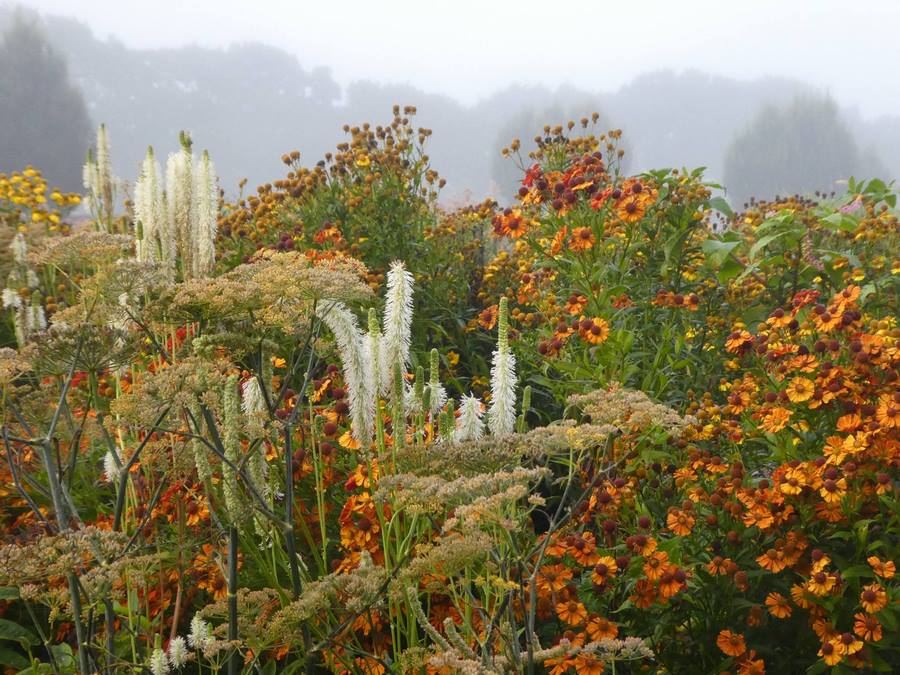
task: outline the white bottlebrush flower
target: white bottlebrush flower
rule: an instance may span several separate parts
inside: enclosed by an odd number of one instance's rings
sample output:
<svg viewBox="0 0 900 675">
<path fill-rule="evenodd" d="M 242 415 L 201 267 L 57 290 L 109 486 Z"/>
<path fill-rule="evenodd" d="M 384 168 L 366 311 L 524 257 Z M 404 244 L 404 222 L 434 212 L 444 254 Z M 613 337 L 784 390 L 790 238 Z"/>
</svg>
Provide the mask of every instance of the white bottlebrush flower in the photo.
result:
<svg viewBox="0 0 900 675">
<path fill-rule="evenodd" d="M 12 252 L 15 263 L 22 265 L 27 264 L 27 252 L 28 248 L 26 240 L 22 232 L 18 232 L 13 238 L 9 246 L 10 251 Z"/>
<path fill-rule="evenodd" d="M 175 669 L 182 667 L 187 662 L 188 654 L 187 646 L 184 638 L 180 636 L 177 636 L 170 641 L 168 648 L 168 660 Z"/>
<path fill-rule="evenodd" d="M 96 164 L 96 169 L 99 179 L 100 192 L 112 189 L 113 181 L 109 136 L 106 129 L 105 124 L 100 124 L 97 131 Z"/>
<path fill-rule="evenodd" d="M 135 220 L 140 223 L 142 237 L 138 243 L 138 259 L 143 262 L 152 262 L 164 257 L 164 246 L 163 241 L 167 228 L 166 221 L 167 219 L 160 166 L 154 155 L 153 148 L 149 146 L 134 188 L 135 197 L 134 202 Z"/>
<path fill-rule="evenodd" d="M 88 192 L 88 196 L 92 198 L 100 192 L 100 179 L 97 164 L 95 160 L 93 151 L 89 149 L 87 155 L 85 163 L 82 170 L 82 176 L 83 186 Z"/>
<path fill-rule="evenodd" d="M 191 235 L 191 214 L 193 179 L 193 159 L 188 138 L 182 136 L 182 148 L 179 152 L 170 154 L 167 161 L 166 176 L 167 238 L 176 243 L 172 250 L 178 253 L 172 257 L 180 257 L 185 275 L 189 277 L 193 269 L 191 261 L 192 244 Z"/>
<path fill-rule="evenodd" d="M 371 355 L 368 342 L 360 329 L 356 318 L 342 302 L 335 302 L 328 305 L 321 305 L 317 311 L 317 315 L 328 327 L 334 335 L 339 349 L 344 379 L 348 389 L 348 399 L 351 411 L 351 431 L 354 438 L 366 448 L 373 435 L 375 407 L 375 387 L 370 376 L 372 370 L 370 361 Z"/>
<path fill-rule="evenodd" d="M 170 671 L 170 665 L 166 653 L 160 648 L 155 648 L 151 656 L 149 665 L 152 675 L 167 675 Z"/>
<path fill-rule="evenodd" d="M 191 195 L 191 239 L 193 246 L 191 254 L 193 277 L 200 278 L 208 276 L 212 273 L 215 262 L 215 240 L 217 231 L 218 209 L 218 189 L 215 168 L 209 157 L 208 152 L 204 151 L 202 156 L 193 169 L 193 183 Z"/>
<path fill-rule="evenodd" d="M 510 352 L 508 342 L 508 302 L 505 297 L 500 300 L 498 323 L 498 339 L 497 348 L 494 352 L 491 373 L 491 397 L 490 408 L 488 412 L 488 425 L 492 434 L 498 436 L 513 433 L 515 422 L 516 379 L 515 364 L 515 356 Z"/>
<path fill-rule="evenodd" d="M 448 396 L 445 388 L 441 384 L 439 380 L 439 355 L 437 349 L 432 349 L 430 356 L 430 364 L 429 381 L 425 387 L 425 391 L 428 392 L 429 410 L 432 415 L 438 414 L 447 402 Z"/>
<path fill-rule="evenodd" d="M 395 261 L 391 266 L 387 275 L 387 289 L 383 323 L 384 347 L 381 351 L 381 380 L 380 385 L 382 395 L 387 395 L 392 389 L 392 382 L 395 366 L 399 363 L 402 373 L 406 373 L 409 366 L 409 354 L 411 339 L 411 328 L 413 312 L 413 275 L 407 271 L 403 262 Z"/>
<path fill-rule="evenodd" d="M 22 300 L 20 294 L 15 290 L 11 288 L 4 288 L 2 292 L 2 297 L 4 309 L 14 308 L 17 309 L 22 306 Z"/>
<path fill-rule="evenodd" d="M 187 637 L 187 641 L 191 648 L 201 650 L 212 641 L 211 626 L 198 615 L 200 614 L 195 614 L 191 621 L 189 633 Z"/>
<path fill-rule="evenodd" d="M 483 411 L 481 401 L 475 396 L 471 394 L 462 398 L 460 402 L 460 413 L 456 420 L 456 424 L 452 437 L 453 441 L 458 442 L 473 440 L 477 440 L 483 437 L 484 429 L 484 424 L 482 420 Z"/>
<path fill-rule="evenodd" d="M 265 400 L 258 378 L 252 377 L 242 384 L 242 398 L 241 405 L 242 411 L 248 418 L 253 419 L 266 412 L 266 405 Z"/>
<path fill-rule="evenodd" d="M 113 450 L 108 450 L 105 455 L 103 460 L 104 466 L 104 474 L 106 481 L 113 484 L 117 483 L 121 475 L 122 467 L 121 459 L 117 449 L 114 455 Z"/>
<path fill-rule="evenodd" d="M 377 397 L 382 379 L 382 369 L 388 365 L 382 362 L 382 351 L 384 340 L 379 327 L 377 319 L 377 314 L 375 308 L 370 308 L 368 315 L 368 332 L 365 336 L 366 344 L 368 355 L 367 363 L 369 368 L 367 375 L 367 379 L 373 386 L 374 395 Z"/>
<path fill-rule="evenodd" d="M 28 309 L 26 316 L 26 331 L 30 334 L 43 331 L 47 328 L 47 322 L 44 308 L 38 303 L 33 303 Z"/>
</svg>

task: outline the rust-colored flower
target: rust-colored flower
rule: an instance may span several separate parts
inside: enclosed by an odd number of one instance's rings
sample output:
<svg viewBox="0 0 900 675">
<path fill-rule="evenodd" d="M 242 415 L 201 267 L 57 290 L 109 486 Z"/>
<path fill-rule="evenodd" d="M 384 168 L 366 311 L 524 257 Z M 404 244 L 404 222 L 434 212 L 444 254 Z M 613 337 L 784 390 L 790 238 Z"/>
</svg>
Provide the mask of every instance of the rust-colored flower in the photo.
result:
<svg viewBox="0 0 900 675">
<path fill-rule="evenodd" d="M 775 617 L 781 619 L 785 619 L 790 617 L 793 611 L 787 598 L 779 593 L 775 592 L 770 592 L 765 599 L 766 606 L 770 614 Z"/>
<path fill-rule="evenodd" d="M 854 630 L 855 634 L 867 642 L 876 642 L 882 640 L 882 627 L 877 617 L 870 614 L 860 613 L 854 614 Z"/>
<path fill-rule="evenodd" d="M 592 641 L 598 641 L 605 638 L 614 639 L 618 634 L 618 628 L 616 624 L 606 618 L 596 615 L 592 615 L 588 621 L 586 626 L 586 630 Z"/>
<path fill-rule="evenodd" d="M 871 556 L 866 560 L 876 575 L 885 579 L 889 579 L 893 578 L 896 572 L 896 564 L 891 560 L 883 561 L 876 556 Z"/>
<path fill-rule="evenodd" d="M 887 604 L 887 595 L 883 587 L 876 583 L 874 583 L 864 587 L 860 595 L 860 603 L 867 613 L 874 614 L 882 610 Z"/>
<path fill-rule="evenodd" d="M 588 227 L 580 227 L 573 230 L 569 240 L 569 249 L 574 252 L 581 252 L 589 250 L 595 245 L 596 241 L 592 228 Z"/>
<path fill-rule="evenodd" d="M 723 628 L 718 635 L 716 643 L 720 650 L 728 656 L 738 657 L 746 652 L 746 646 L 744 636 L 738 633 Z"/>
<path fill-rule="evenodd" d="M 556 613 L 559 618 L 566 623 L 573 626 L 577 626 L 583 624 L 587 617 L 587 612 L 583 604 L 575 599 L 569 601 L 556 604 Z"/>
</svg>

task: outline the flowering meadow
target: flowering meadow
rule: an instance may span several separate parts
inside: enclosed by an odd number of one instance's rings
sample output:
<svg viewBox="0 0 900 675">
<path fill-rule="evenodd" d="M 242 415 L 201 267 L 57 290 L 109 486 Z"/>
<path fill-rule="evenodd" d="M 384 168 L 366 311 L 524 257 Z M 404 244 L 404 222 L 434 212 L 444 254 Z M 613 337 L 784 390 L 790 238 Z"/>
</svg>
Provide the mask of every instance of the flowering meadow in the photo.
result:
<svg viewBox="0 0 900 675">
<path fill-rule="evenodd" d="M 844 194 L 813 194 L 731 205 L 700 170 L 669 169 L 624 175 L 621 131 L 601 132 L 596 116 L 541 130 L 530 153 L 516 140 L 502 152 L 521 169 L 519 186 L 505 200 L 451 208 L 438 201 L 443 182 L 426 154 L 430 130 L 414 127 L 414 108 L 396 108 L 388 125 L 345 126 L 346 140 L 320 160 L 285 154 L 285 176 L 231 199 L 219 187 L 214 163 L 184 132 L 163 155 L 150 150 L 130 181 L 112 176 L 109 133 L 102 126 L 84 169 L 86 195 L 61 194 L 32 167 L 0 177 L 0 242 L 3 272 L 0 587 L 0 661 L 8 673 L 487 673 L 890 673 L 900 669 L 900 325 L 900 231 L 896 189 L 879 180 L 849 180 Z M 91 216 L 77 223 L 72 212 L 79 203 Z"/>
</svg>

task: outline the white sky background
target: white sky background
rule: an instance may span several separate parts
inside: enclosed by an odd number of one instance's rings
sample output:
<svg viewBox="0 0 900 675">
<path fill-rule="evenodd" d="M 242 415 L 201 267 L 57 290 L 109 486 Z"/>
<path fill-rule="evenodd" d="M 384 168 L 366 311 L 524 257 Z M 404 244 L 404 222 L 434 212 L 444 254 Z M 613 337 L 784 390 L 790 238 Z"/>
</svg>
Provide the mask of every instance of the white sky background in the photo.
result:
<svg viewBox="0 0 900 675">
<path fill-rule="evenodd" d="M 76 17 L 89 24 L 100 39 L 112 36 L 129 46 L 150 48 L 194 44 L 219 48 L 233 42 L 258 41 L 281 47 L 297 56 L 304 68 L 327 66 L 341 85 L 360 79 L 409 84 L 470 103 L 510 83 L 557 85 L 567 83 L 593 91 L 612 91 L 641 73 L 662 68 L 678 70 L 689 68 L 740 78 L 774 75 L 799 78 L 832 94 L 842 104 L 856 107 L 866 117 L 900 113 L 900 0 L 651 0 L 635 1 L 436 0 L 18 0 L 23 4 L 46 13 Z"/>
</svg>

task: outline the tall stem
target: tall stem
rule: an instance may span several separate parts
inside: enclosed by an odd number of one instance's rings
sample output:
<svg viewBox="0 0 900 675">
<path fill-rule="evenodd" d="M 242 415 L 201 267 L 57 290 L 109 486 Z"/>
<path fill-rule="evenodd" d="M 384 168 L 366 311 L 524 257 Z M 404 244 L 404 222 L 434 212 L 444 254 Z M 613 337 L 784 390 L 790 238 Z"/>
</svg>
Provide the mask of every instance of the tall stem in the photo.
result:
<svg viewBox="0 0 900 675">
<path fill-rule="evenodd" d="M 229 567 L 228 580 L 228 639 L 235 642 L 238 638 L 237 591 L 237 565 L 238 543 L 238 530 L 233 524 L 229 529 L 229 544 L 228 563 Z M 228 663 L 228 675 L 238 675 L 240 669 L 239 654 L 236 648 L 230 655 Z"/>
</svg>

